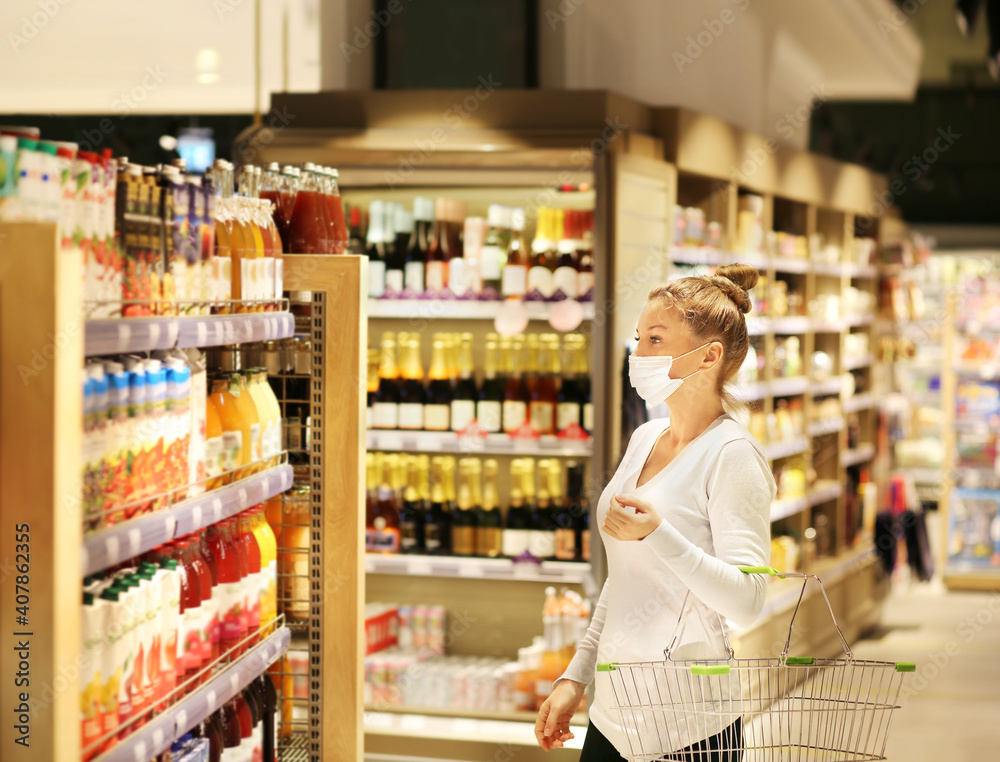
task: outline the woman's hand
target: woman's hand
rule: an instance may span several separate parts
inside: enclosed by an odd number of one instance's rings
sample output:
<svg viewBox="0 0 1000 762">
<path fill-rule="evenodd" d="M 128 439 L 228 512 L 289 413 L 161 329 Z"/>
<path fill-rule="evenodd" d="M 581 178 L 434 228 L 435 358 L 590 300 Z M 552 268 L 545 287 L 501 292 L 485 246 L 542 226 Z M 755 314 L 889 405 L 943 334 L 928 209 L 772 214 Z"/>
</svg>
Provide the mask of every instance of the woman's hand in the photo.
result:
<svg viewBox="0 0 1000 762">
<path fill-rule="evenodd" d="M 638 541 L 643 539 L 654 531 L 661 524 L 661 518 L 650 503 L 633 495 L 616 494 L 613 497 L 603 525 L 603 530 L 613 538 L 623 541 Z"/>
<path fill-rule="evenodd" d="M 535 727 L 535 733 L 538 744 L 546 751 L 563 746 L 566 741 L 575 737 L 569 730 L 571 719 L 580 705 L 586 689 L 584 684 L 567 679 L 559 681 L 540 708 Z"/>
</svg>

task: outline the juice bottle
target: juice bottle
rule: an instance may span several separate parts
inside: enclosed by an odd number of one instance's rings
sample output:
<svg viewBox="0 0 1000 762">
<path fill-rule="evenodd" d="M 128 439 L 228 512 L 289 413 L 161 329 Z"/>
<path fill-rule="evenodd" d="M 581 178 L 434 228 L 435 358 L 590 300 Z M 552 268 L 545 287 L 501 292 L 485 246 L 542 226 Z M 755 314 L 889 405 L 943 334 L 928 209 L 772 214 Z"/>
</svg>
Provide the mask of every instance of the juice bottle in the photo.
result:
<svg viewBox="0 0 1000 762">
<path fill-rule="evenodd" d="M 227 534 L 228 539 L 238 563 L 240 579 L 236 595 L 236 600 L 238 605 L 237 618 L 239 625 L 239 644 L 235 651 L 235 656 L 240 656 L 246 651 L 250 620 L 249 615 L 250 597 L 249 592 L 249 561 L 246 548 L 240 535 L 236 520 L 228 519 L 224 530 Z"/>
<path fill-rule="evenodd" d="M 261 585 L 260 622 L 262 628 L 268 627 L 277 617 L 277 541 L 275 535 L 265 517 L 265 507 L 262 503 L 251 509 L 251 522 L 254 535 L 260 548 L 261 560 L 261 572 L 262 578 Z"/>
<path fill-rule="evenodd" d="M 111 585 L 103 590 L 96 605 L 100 607 L 100 621 L 102 631 L 107 634 L 108 641 L 101 658 L 101 672 L 103 683 L 101 691 L 101 736 L 112 734 L 102 746 L 100 751 L 105 751 L 116 744 L 117 738 L 113 733 L 119 726 L 119 713 L 122 696 L 127 696 L 127 691 L 123 693 L 122 686 L 123 674 L 126 662 L 126 641 L 125 626 L 120 598 L 120 588 L 116 585 Z"/>
<path fill-rule="evenodd" d="M 206 490 L 214 490 L 226 483 L 229 477 L 224 477 L 225 469 L 225 460 L 223 430 L 221 420 L 212 397 L 208 397 L 206 401 L 205 461 Z"/>
<path fill-rule="evenodd" d="M 207 528 L 207 541 L 215 561 L 220 588 L 219 599 L 220 634 L 219 647 L 220 655 L 225 655 L 237 646 L 239 639 L 239 614 L 240 600 L 239 596 L 241 579 L 239 562 L 227 530 L 228 519 Z"/>
<path fill-rule="evenodd" d="M 136 715 L 140 703 L 141 693 L 136 683 L 141 679 L 141 667 L 139 631 L 139 618 L 140 602 L 138 598 L 137 584 L 133 584 L 127 577 L 119 577 L 112 586 L 119 590 L 120 620 L 124 633 L 122 641 L 125 645 L 122 678 L 120 686 L 118 724 L 119 729 Z M 120 729 L 118 736 L 119 740 L 123 739 L 130 729 Z"/>
<path fill-rule="evenodd" d="M 179 640 L 181 656 L 178 671 L 180 684 L 184 684 L 184 694 L 188 693 L 197 686 L 191 679 L 201 670 L 202 656 L 201 635 L 204 630 L 202 623 L 202 582 L 197 570 L 193 564 L 190 540 L 182 539 L 175 542 L 176 556 L 180 581 L 181 625 Z"/>
<path fill-rule="evenodd" d="M 240 718 L 236 707 L 235 700 L 231 700 L 224 705 L 222 709 L 224 740 L 224 759 L 242 759 L 246 756 L 241 750 L 242 735 Z"/>
<path fill-rule="evenodd" d="M 312 164 L 305 164 L 302 181 L 296 195 L 290 223 L 290 251 L 294 253 L 315 254 L 326 254 L 330 249 L 328 240 L 330 224 L 328 208 L 321 192 L 320 179 Z"/>
<path fill-rule="evenodd" d="M 300 183 L 300 172 L 298 168 L 291 165 L 285 165 L 281 171 L 281 184 L 279 196 L 282 209 L 282 216 L 278 230 L 282 243 L 282 249 L 284 253 L 292 253 L 290 233 L 291 229 L 291 220 L 295 201 Z"/>
<path fill-rule="evenodd" d="M 272 467 L 271 456 L 271 439 L 272 417 L 269 404 L 263 397 L 259 382 L 260 368 L 250 368 L 244 371 L 244 378 L 248 394 L 253 402 L 258 416 L 260 431 L 260 452 L 262 461 L 259 465 L 261 469 Z"/>
<path fill-rule="evenodd" d="M 234 301 L 234 312 L 243 313 L 250 311 L 250 302 L 253 286 L 252 272 L 254 252 L 254 241 L 246 206 L 242 198 L 232 198 L 230 201 L 233 218 L 233 226 L 231 232 L 231 294 Z"/>
<path fill-rule="evenodd" d="M 262 450 L 267 450 L 268 467 L 275 467 L 278 463 L 282 447 L 281 442 L 281 426 L 282 422 L 280 406 L 273 390 L 267 380 L 267 369 L 259 368 L 253 370 L 254 382 L 257 392 L 255 399 L 259 398 L 258 407 L 258 412 L 263 409 L 266 415 L 266 426 L 262 432 Z"/>
<path fill-rule="evenodd" d="M 254 682 L 252 682 L 243 689 L 242 694 L 250 709 L 253 717 L 253 725 L 251 759 L 263 761 L 263 716 L 264 710 L 263 701 Z"/>
<path fill-rule="evenodd" d="M 248 567 L 247 595 L 248 601 L 247 611 L 248 621 L 248 632 L 251 637 L 248 646 L 251 647 L 259 642 L 261 590 L 264 577 L 261 572 L 262 566 L 262 557 L 261 550 L 251 526 L 250 518 L 246 510 L 238 514 L 237 529 L 247 557 Z"/>
<path fill-rule="evenodd" d="M 240 393 L 238 373 L 214 377 L 211 398 L 219 416 L 223 432 L 223 456 L 225 480 L 242 478 L 242 468 L 249 459 L 251 451 L 250 421 L 243 418 L 243 410 L 238 401 Z"/>
<path fill-rule="evenodd" d="M 247 467 L 243 472 L 242 479 L 263 469 L 261 462 L 262 457 L 261 448 L 261 424 L 255 403 L 247 387 L 247 371 L 242 373 L 234 373 L 233 376 L 238 386 L 238 393 L 236 400 L 244 426 L 244 444 L 249 443 L 249 447 L 244 446 L 244 463 Z"/>
<path fill-rule="evenodd" d="M 174 557 L 165 556 L 159 562 L 160 569 L 157 573 L 161 578 L 162 601 L 160 623 L 162 643 L 161 669 L 161 686 L 155 700 L 162 702 L 175 688 L 179 681 L 178 662 L 180 635 L 180 581 L 177 561 Z"/>
<path fill-rule="evenodd" d="M 328 205 L 330 220 L 330 229 L 331 243 L 330 254 L 341 254 L 346 253 L 349 233 L 345 220 L 341 198 L 338 185 L 338 174 L 337 169 L 327 169 L 327 184 L 325 197 Z"/>
<path fill-rule="evenodd" d="M 247 702 L 242 693 L 237 693 L 232 700 L 235 707 L 240 729 L 241 742 L 239 747 L 242 758 L 252 760 L 253 732 L 254 723 L 253 714 Z"/>
<path fill-rule="evenodd" d="M 285 210 L 281 197 L 283 180 L 280 170 L 280 166 L 276 161 L 267 165 L 262 177 L 261 187 L 259 195 L 261 199 L 271 202 L 273 206 L 270 210 L 275 227 L 279 234 L 282 227 L 286 225 Z"/>
<path fill-rule="evenodd" d="M 199 562 L 199 575 L 202 579 L 202 594 L 203 620 L 204 628 L 202 633 L 203 663 L 206 667 L 219 657 L 219 619 L 218 610 L 219 596 L 216 592 L 218 585 L 218 577 L 215 561 L 205 539 L 204 529 L 191 535 L 194 556 Z M 207 580 L 208 593 L 206 598 L 205 584 Z"/>
</svg>

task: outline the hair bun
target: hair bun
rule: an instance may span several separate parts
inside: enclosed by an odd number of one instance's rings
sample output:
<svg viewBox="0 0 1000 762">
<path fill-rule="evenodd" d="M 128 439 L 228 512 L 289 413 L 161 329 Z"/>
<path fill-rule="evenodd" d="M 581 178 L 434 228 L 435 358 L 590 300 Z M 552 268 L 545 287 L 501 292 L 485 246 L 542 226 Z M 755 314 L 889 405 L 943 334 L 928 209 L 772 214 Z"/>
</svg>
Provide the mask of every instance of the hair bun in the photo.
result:
<svg viewBox="0 0 1000 762">
<path fill-rule="evenodd" d="M 752 303 L 747 292 L 756 285 L 759 279 L 759 275 L 757 269 L 749 265 L 743 264 L 734 264 L 717 267 L 715 274 L 711 278 L 712 282 L 727 294 L 744 315 L 752 310 Z"/>
</svg>

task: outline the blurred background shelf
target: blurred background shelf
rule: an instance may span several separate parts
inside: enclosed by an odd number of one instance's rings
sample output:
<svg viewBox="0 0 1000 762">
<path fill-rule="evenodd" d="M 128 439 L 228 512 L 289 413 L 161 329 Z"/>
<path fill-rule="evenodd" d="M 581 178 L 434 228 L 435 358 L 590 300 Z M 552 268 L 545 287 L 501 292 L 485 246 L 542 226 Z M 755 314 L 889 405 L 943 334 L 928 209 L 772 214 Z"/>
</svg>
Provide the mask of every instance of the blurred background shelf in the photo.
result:
<svg viewBox="0 0 1000 762">
<path fill-rule="evenodd" d="M 504 434 L 490 434 L 485 437 L 463 437 L 454 432 L 409 431 L 391 430 L 367 430 L 367 450 L 374 451 L 443 452 L 448 453 L 509 455 L 542 457 L 551 456 L 590 458 L 593 448 L 591 440 L 560 439 L 553 436 L 543 436 L 536 439 L 514 438 Z"/>
</svg>

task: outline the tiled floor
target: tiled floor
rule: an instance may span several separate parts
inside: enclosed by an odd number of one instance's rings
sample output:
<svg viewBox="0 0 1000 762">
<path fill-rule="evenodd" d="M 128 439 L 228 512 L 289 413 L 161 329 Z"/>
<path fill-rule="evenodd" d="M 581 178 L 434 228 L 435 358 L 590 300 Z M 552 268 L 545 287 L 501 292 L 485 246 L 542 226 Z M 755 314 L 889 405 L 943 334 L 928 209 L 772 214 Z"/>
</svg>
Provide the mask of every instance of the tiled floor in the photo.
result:
<svg viewBox="0 0 1000 762">
<path fill-rule="evenodd" d="M 982 593 L 949 592 L 936 580 L 929 583 L 897 584 L 886 602 L 880 630 L 873 638 L 853 644 L 857 658 L 915 662 L 918 670 L 908 677 L 891 729 L 886 754 L 888 759 L 903 762 L 980 762 L 1000 760 L 1000 592 Z"/>
</svg>

